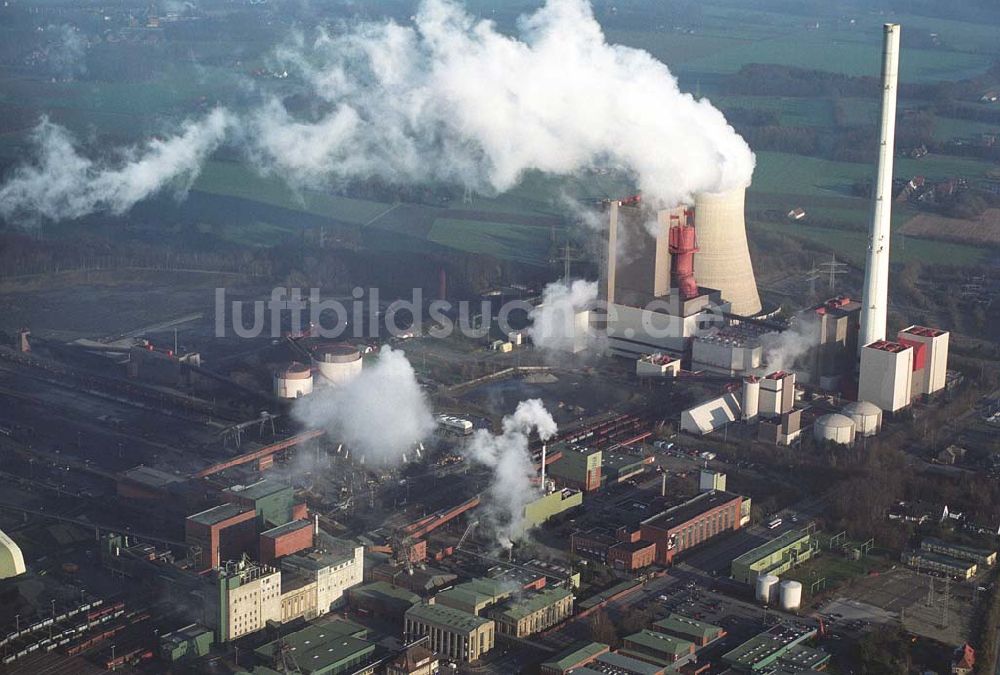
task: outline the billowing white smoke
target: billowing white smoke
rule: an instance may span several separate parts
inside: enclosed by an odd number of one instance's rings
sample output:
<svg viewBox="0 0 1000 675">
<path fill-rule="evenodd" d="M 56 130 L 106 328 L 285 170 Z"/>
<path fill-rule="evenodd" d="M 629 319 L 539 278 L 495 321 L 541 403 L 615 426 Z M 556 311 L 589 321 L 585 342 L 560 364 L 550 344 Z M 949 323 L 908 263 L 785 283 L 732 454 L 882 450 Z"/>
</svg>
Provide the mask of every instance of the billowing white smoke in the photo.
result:
<svg viewBox="0 0 1000 675">
<path fill-rule="evenodd" d="M 557 433 L 557 425 L 540 400 L 530 399 L 519 403 L 514 413 L 503 418 L 502 431 L 499 435 L 493 435 L 488 430 L 478 429 L 467 444 L 470 459 L 493 469 L 493 477 L 485 513 L 501 545 L 509 548 L 512 542 L 524 536 L 524 507 L 542 493 L 532 483 L 535 472 L 529 452 L 529 436 L 534 429 L 543 441 L 552 438 Z"/>
<path fill-rule="evenodd" d="M 308 53 L 291 53 L 292 65 L 306 74 L 316 93 L 332 107 L 319 121 L 298 122 L 277 102 L 264 109 L 254 120 L 264 161 L 286 173 L 305 179 L 378 175 L 394 181 L 442 180 L 461 183 L 485 193 L 512 188 L 527 169 L 567 175 L 600 163 L 633 171 L 644 194 L 671 204 L 690 200 L 695 192 L 724 190 L 749 184 L 755 161 L 749 148 L 711 104 L 681 92 L 668 68 L 644 51 L 608 44 L 586 0 L 554 0 L 519 21 L 519 38 L 500 34 L 491 22 L 473 19 L 459 4 L 445 0 L 424 0 L 411 27 L 392 23 L 367 24 L 344 35 L 322 34 Z"/>
<path fill-rule="evenodd" d="M 403 352 L 384 346 L 379 353 L 378 360 L 373 366 L 365 368 L 359 376 L 344 386 L 318 389 L 312 394 L 297 401 L 292 410 L 293 416 L 308 427 L 327 429 L 332 437 L 347 444 L 352 453 L 359 453 L 366 458 L 366 464 L 396 465 L 402 461 L 402 456 L 434 430 L 435 424 L 427 398 L 417 380 L 415 372 Z"/>
<path fill-rule="evenodd" d="M 681 92 L 667 67 L 642 50 L 608 44 L 586 0 L 553 0 L 520 20 L 518 37 L 502 35 L 490 21 L 476 20 L 451 0 L 424 0 L 411 26 L 388 22 L 363 24 L 337 36 L 324 33 L 310 45 L 294 45 L 280 54 L 292 74 L 301 75 L 326 108 L 319 117 L 301 118 L 275 99 L 243 115 L 232 136 L 262 170 L 305 184 L 328 185 L 331 179 L 381 178 L 397 182 L 447 181 L 488 193 L 510 189 L 528 169 L 566 175 L 598 165 L 633 173 L 646 198 L 673 204 L 690 200 L 696 192 L 725 190 L 750 183 L 754 154 L 710 103 Z M 22 168 L 0 192 L 0 215 L 34 213 L 56 220 L 104 209 L 120 212 L 178 177 L 193 177 L 197 165 L 218 144 L 229 116 L 217 111 L 206 124 L 188 125 L 180 136 L 123 155 L 119 162 L 104 165 L 79 157 L 65 132 L 45 122 L 36 134 L 42 141 L 42 156 L 35 165 Z"/>
<path fill-rule="evenodd" d="M 797 360 L 804 356 L 810 349 L 818 345 L 820 325 L 818 320 L 811 316 L 793 322 L 789 329 L 781 332 L 773 332 L 762 335 L 760 339 L 762 346 L 764 359 L 768 372 L 783 370 L 792 370 Z"/>
<path fill-rule="evenodd" d="M 116 214 L 124 213 L 140 200 L 168 188 L 184 192 L 196 178 L 205 160 L 222 142 L 232 122 L 232 116 L 223 109 L 216 109 L 202 119 L 185 123 L 178 134 L 165 140 L 153 139 L 141 147 L 132 147 L 118 151 L 113 158 L 95 161 L 79 154 L 73 138 L 64 128 L 43 119 L 33 132 L 33 139 L 39 150 L 36 163 L 17 168 L 9 181 L 0 188 L 0 216 L 7 218 L 18 216 L 30 220 L 40 217 L 55 220 L 80 217 L 96 211 L 109 211 Z"/>
<path fill-rule="evenodd" d="M 592 281 L 575 280 L 570 284 L 560 281 L 550 283 L 544 288 L 541 304 L 532 310 L 529 315 L 533 324 L 526 330 L 537 348 L 558 352 L 575 352 L 585 348 L 596 346 L 597 337 L 591 329 L 585 315 L 580 315 L 581 310 L 589 308 L 597 298 L 597 283 Z"/>
</svg>

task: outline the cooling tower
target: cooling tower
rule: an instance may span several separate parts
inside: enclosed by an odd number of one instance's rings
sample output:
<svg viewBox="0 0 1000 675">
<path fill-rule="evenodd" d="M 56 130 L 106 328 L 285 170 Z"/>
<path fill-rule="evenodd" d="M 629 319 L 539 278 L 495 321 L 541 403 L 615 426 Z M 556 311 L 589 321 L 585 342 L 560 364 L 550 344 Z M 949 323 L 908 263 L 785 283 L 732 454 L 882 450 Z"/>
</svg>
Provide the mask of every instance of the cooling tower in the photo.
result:
<svg viewBox="0 0 1000 675">
<path fill-rule="evenodd" d="M 695 256 L 694 267 L 695 277 L 700 286 L 721 291 L 723 299 L 731 303 L 733 314 L 751 316 L 761 311 L 761 305 L 748 249 L 744 212 L 745 188 L 722 193 L 705 193 L 695 196 L 695 223 L 699 251 Z"/>
</svg>

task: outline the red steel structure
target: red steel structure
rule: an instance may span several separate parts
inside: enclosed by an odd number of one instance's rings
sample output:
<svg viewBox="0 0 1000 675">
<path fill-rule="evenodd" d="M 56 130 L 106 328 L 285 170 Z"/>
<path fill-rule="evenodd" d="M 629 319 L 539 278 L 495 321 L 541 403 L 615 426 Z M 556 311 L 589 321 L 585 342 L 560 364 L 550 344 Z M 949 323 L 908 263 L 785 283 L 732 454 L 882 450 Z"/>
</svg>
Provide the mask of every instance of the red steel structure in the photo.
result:
<svg viewBox="0 0 1000 675">
<path fill-rule="evenodd" d="M 698 295 L 698 285 L 694 276 L 694 255 L 698 250 L 695 227 L 691 223 L 693 211 L 688 209 L 684 211 L 685 221 L 682 225 L 677 215 L 671 215 L 671 225 L 669 229 L 668 251 L 673 256 L 671 269 L 673 280 L 673 285 L 678 288 L 682 298 L 686 300 L 693 298 Z"/>
</svg>

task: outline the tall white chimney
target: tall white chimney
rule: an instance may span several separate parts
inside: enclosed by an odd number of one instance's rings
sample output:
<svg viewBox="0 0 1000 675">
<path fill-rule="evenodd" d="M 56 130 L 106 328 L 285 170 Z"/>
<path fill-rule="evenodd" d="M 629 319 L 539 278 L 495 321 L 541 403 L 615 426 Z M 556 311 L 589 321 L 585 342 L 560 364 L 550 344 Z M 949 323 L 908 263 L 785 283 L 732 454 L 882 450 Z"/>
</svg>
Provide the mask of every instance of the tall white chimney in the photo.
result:
<svg viewBox="0 0 1000 675">
<path fill-rule="evenodd" d="M 546 487 L 545 483 L 546 477 L 546 467 L 547 445 L 543 443 L 541 453 L 541 461 L 540 482 L 543 493 L 546 491 Z"/>
<path fill-rule="evenodd" d="M 886 339 L 887 318 L 892 189 L 899 50 L 900 26 L 896 24 L 885 24 L 882 69 L 882 84 L 883 88 L 880 129 L 880 142 L 877 175 L 873 193 L 873 203 L 860 323 L 859 349 L 873 342 Z"/>
</svg>

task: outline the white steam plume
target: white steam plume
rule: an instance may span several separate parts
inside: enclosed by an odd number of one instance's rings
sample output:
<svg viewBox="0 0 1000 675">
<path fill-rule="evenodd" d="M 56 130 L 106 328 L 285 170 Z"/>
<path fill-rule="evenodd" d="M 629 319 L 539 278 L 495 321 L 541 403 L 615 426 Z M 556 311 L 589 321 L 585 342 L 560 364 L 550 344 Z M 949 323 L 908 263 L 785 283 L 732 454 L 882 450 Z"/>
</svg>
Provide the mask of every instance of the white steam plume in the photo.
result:
<svg viewBox="0 0 1000 675">
<path fill-rule="evenodd" d="M 508 190 L 529 170 L 568 175 L 600 163 L 633 171 L 645 195 L 672 204 L 690 200 L 696 192 L 725 190 L 749 184 L 754 165 L 753 153 L 714 106 L 681 92 L 668 68 L 644 51 L 608 44 L 586 0 L 549 0 L 540 10 L 519 20 L 519 38 L 502 35 L 490 21 L 474 19 L 457 3 L 446 0 L 424 0 L 411 27 L 390 22 L 364 25 L 344 35 L 323 34 L 305 53 L 290 49 L 285 55 L 308 78 L 317 94 L 332 106 L 318 122 L 297 122 L 277 101 L 264 109 L 253 119 L 263 161 L 301 179 L 323 180 L 331 175 L 346 177 L 377 175 L 395 181 L 443 180 L 461 183 L 485 193 Z"/>
<path fill-rule="evenodd" d="M 543 291 L 542 302 L 529 313 L 532 324 L 527 330 L 535 346 L 540 349 L 556 352 L 576 352 L 586 348 L 598 346 L 598 336 L 593 332 L 585 318 L 587 315 L 578 316 L 581 311 L 590 307 L 598 297 L 598 286 L 596 282 L 577 279 L 568 285 L 562 281 L 549 283 Z"/>
<path fill-rule="evenodd" d="M 55 220 L 80 217 L 96 211 L 109 211 L 116 214 L 124 213 L 140 200 L 168 188 L 184 192 L 196 178 L 205 160 L 222 142 L 232 122 L 232 116 L 223 109 L 216 109 L 200 120 L 186 122 L 178 134 L 165 140 L 153 139 L 141 147 L 131 147 L 117 152 L 115 157 L 104 161 L 95 161 L 79 154 L 73 138 L 64 128 L 43 119 L 33 132 L 33 139 L 39 150 L 35 164 L 18 167 L 8 182 L 0 188 L 0 216 L 7 218 L 18 216 L 30 220 L 40 217 Z"/>
<path fill-rule="evenodd" d="M 811 349 L 819 344 L 819 321 L 812 317 L 807 317 L 793 322 L 787 330 L 780 332 L 773 332 L 762 335 L 760 339 L 763 351 L 763 356 L 769 372 L 788 370 L 792 370 L 795 363 Z"/>
<path fill-rule="evenodd" d="M 395 465 L 401 463 L 403 454 L 433 431 L 435 424 L 427 398 L 417 380 L 415 372 L 403 352 L 384 346 L 379 353 L 378 360 L 373 366 L 365 368 L 359 376 L 344 386 L 325 388 L 297 401 L 292 410 L 293 416 L 308 427 L 327 429 L 332 438 L 345 442 L 350 449 L 362 455 L 368 464 Z"/>
<path fill-rule="evenodd" d="M 87 38 L 75 27 L 67 24 L 51 25 L 46 28 L 46 33 L 52 37 L 53 41 L 47 48 L 48 64 L 54 76 L 64 80 L 73 80 L 78 76 L 86 73 L 86 53 L 88 46 Z"/>
<path fill-rule="evenodd" d="M 509 548 L 512 542 L 524 536 L 524 507 L 542 493 L 532 483 L 535 471 L 529 452 L 529 436 L 534 429 L 543 441 L 552 438 L 557 433 L 557 425 L 539 399 L 529 399 L 519 403 L 514 413 L 503 418 L 502 432 L 497 436 L 484 429 L 478 429 L 469 441 L 468 448 L 471 459 L 493 469 L 493 479 L 489 491 L 489 500 L 486 506 L 487 517 L 495 530 L 500 544 Z"/>
<path fill-rule="evenodd" d="M 401 183 L 445 181 L 490 194 L 512 188 L 527 170 L 568 175 L 600 164 L 633 174 L 646 199 L 670 205 L 691 201 L 695 193 L 722 191 L 750 184 L 755 158 L 745 142 L 708 101 L 682 92 L 668 68 L 645 51 L 608 44 L 587 0 L 549 0 L 539 11 L 521 18 L 517 37 L 500 34 L 492 22 L 475 19 L 453 0 L 424 0 L 411 25 L 388 22 L 360 24 L 340 34 L 322 33 L 312 44 L 297 43 L 280 54 L 292 74 L 302 76 L 324 111 L 317 116 L 301 118 L 274 99 L 240 116 L 231 136 L 260 169 L 295 183 L 324 186 L 337 179 L 344 181 L 374 177 Z M 22 169 L 0 191 L 0 215 L 33 214 L 52 219 L 69 218 L 100 210 L 123 211 L 178 177 L 190 178 L 221 138 L 231 116 L 219 111 L 169 141 L 152 141 L 143 153 L 134 149 L 109 166 L 78 156 L 67 133 L 45 122 L 36 134 L 43 141 L 41 159 Z"/>
</svg>

